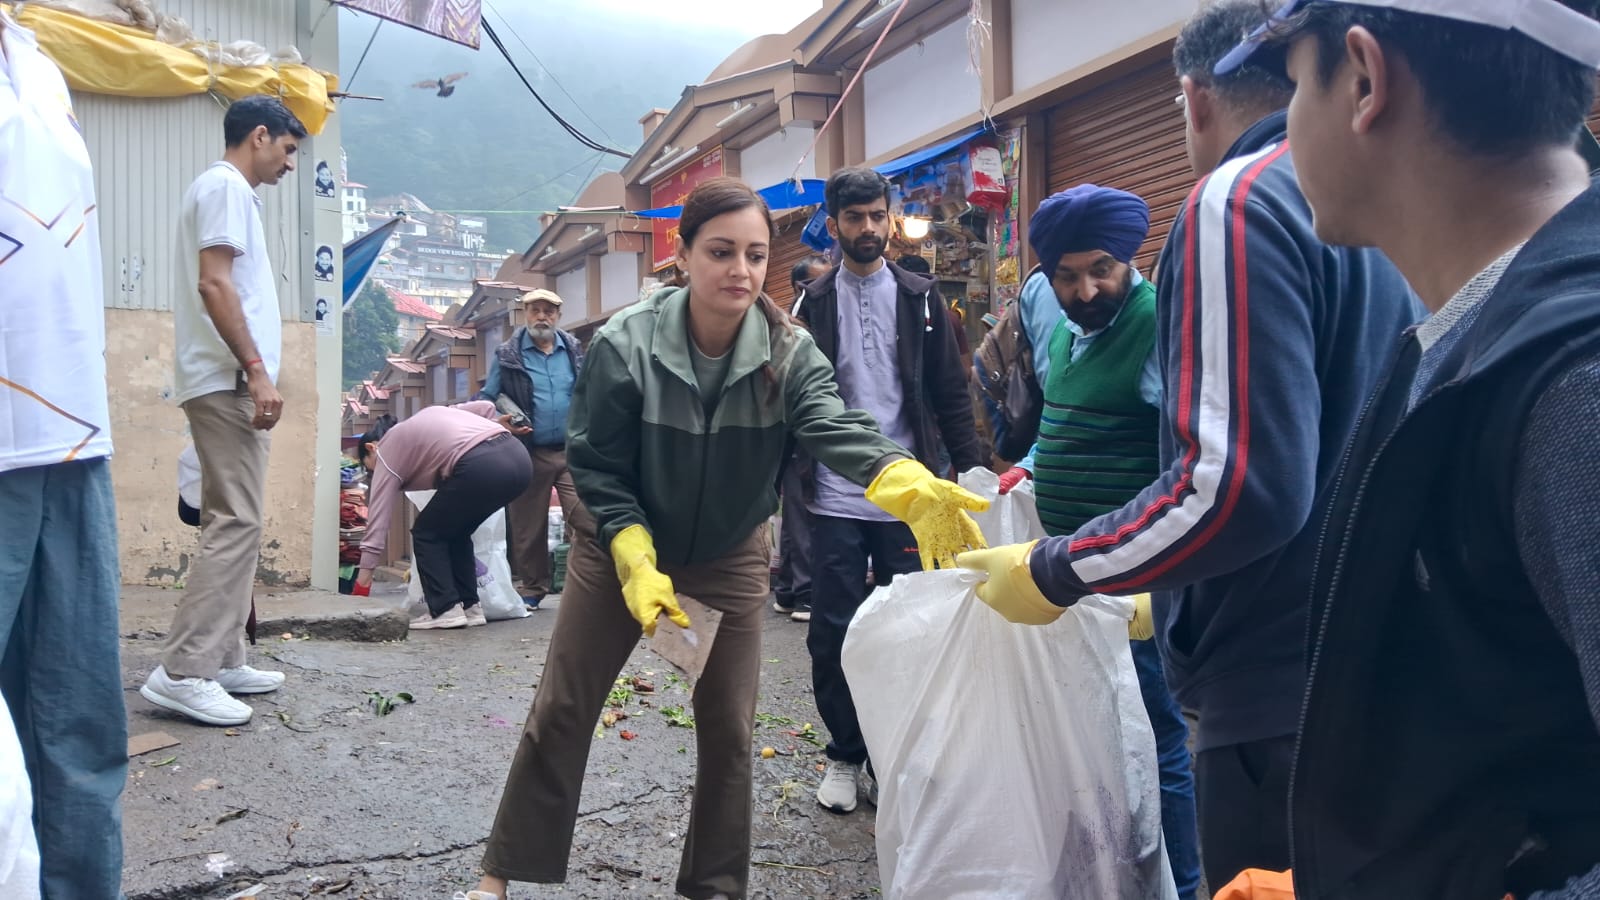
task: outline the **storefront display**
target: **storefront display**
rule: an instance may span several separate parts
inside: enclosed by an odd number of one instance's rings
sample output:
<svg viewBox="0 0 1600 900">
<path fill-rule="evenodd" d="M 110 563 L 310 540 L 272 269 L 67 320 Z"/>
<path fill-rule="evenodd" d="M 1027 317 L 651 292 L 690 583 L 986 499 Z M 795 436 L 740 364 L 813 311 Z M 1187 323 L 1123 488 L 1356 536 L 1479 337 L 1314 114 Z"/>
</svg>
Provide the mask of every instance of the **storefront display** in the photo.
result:
<svg viewBox="0 0 1600 900">
<path fill-rule="evenodd" d="M 892 175 L 891 211 L 900 225 L 887 251 L 891 260 L 914 254 L 926 259 L 946 301 L 955 305 L 973 344 L 981 340 L 984 328 L 982 320 L 999 299 L 1002 304 L 1016 295 L 1017 242 L 1015 232 L 1019 166 L 1020 130 L 1011 129 L 997 134 L 983 134 L 935 158 Z"/>
</svg>

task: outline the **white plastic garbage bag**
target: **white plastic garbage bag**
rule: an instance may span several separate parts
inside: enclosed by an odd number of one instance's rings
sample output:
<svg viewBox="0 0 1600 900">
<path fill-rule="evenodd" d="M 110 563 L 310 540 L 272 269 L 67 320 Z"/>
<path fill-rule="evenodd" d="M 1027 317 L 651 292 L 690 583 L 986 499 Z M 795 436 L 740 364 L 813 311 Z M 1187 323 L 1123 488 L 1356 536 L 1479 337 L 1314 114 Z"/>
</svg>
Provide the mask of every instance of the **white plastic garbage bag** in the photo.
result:
<svg viewBox="0 0 1600 900">
<path fill-rule="evenodd" d="M 1132 600 L 1095 595 L 1081 600 L 1050 626 L 1011 625 L 976 598 L 977 574 L 959 569 L 903 575 L 873 593 L 855 616 L 843 646 L 843 664 L 880 787 L 876 839 L 883 893 L 887 898 L 953 898 L 1174 900 L 1176 893 L 1162 840 L 1155 740 L 1143 706 L 1127 639 Z M 984 469 L 962 476 L 961 485 L 994 501 L 990 511 L 975 516 L 991 546 L 1042 537 L 1029 483 L 998 498 L 998 478 Z"/>
<path fill-rule="evenodd" d="M 487 619 L 492 621 L 525 617 L 530 614 L 514 587 L 506 554 L 507 548 L 505 510 L 496 511 L 474 531 L 473 540 L 479 599 Z M 421 582 L 414 567 L 408 590 L 412 616 L 426 609 Z M 421 511 L 431 499 L 435 491 L 405 491 L 406 497 Z"/>
<path fill-rule="evenodd" d="M 40 861 L 32 818 L 33 802 L 30 783 L 18 737 L 4 699 L 0 697 L 0 896 L 13 900 L 39 900 Z"/>
</svg>

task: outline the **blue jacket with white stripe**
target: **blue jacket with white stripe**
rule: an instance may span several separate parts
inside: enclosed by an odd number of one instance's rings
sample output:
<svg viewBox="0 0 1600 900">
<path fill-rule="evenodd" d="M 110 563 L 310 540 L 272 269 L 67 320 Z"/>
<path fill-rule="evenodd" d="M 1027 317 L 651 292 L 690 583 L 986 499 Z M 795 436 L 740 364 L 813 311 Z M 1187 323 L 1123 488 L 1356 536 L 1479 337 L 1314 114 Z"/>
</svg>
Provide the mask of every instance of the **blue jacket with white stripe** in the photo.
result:
<svg viewBox="0 0 1600 900">
<path fill-rule="evenodd" d="M 1257 122 L 1237 140 L 1219 167 L 1194 188 L 1172 229 L 1158 264 L 1158 344 L 1166 389 L 1161 432 L 1162 475 L 1123 508 L 1087 523 L 1073 535 L 1043 540 L 1030 558 L 1033 576 L 1047 598 L 1066 606 L 1084 594 L 1154 592 L 1158 637 L 1169 682 L 1182 704 L 1200 712 L 1197 750 L 1290 735 L 1297 727 L 1305 681 L 1307 592 L 1317 540 L 1312 515 L 1400 332 L 1419 318 L 1422 309 L 1396 269 L 1376 251 L 1329 247 L 1315 237 L 1310 208 L 1299 190 L 1285 134 L 1286 114 L 1280 111 Z"/>
</svg>

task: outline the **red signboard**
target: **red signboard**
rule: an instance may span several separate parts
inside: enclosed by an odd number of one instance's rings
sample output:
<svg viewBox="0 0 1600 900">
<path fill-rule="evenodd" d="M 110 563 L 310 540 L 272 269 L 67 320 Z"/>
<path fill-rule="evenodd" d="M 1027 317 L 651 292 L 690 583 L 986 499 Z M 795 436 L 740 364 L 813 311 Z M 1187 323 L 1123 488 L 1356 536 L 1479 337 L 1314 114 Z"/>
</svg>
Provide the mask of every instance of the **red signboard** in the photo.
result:
<svg viewBox="0 0 1600 900">
<path fill-rule="evenodd" d="M 651 209 L 680 205 L 696 187 L 708 180 L 723 174 L 723 152 L 720 146 L 695 159 L 668 175 L 661 177 L 651 188 Z M 663 269 L 675 262 L 678 219 L 654 219 L 652 234 L 652 271 Z"/>
</svg>

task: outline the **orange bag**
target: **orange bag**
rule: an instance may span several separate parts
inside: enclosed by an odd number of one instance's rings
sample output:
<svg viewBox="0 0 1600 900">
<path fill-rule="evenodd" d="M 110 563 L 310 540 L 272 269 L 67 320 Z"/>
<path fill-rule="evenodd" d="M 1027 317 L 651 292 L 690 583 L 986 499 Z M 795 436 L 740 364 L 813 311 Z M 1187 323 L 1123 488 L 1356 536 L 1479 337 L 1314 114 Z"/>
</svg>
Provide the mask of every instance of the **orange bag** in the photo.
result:
<svg viewBox="0 0 1600 900">
<path fill-rule="evenodd" d="M 1246 869 L 1213 896 L 1213 900 L 1294 900 L 1292 873 L 1288 871 L 1276 872 L 1258 869 Z"/>
</svg>

